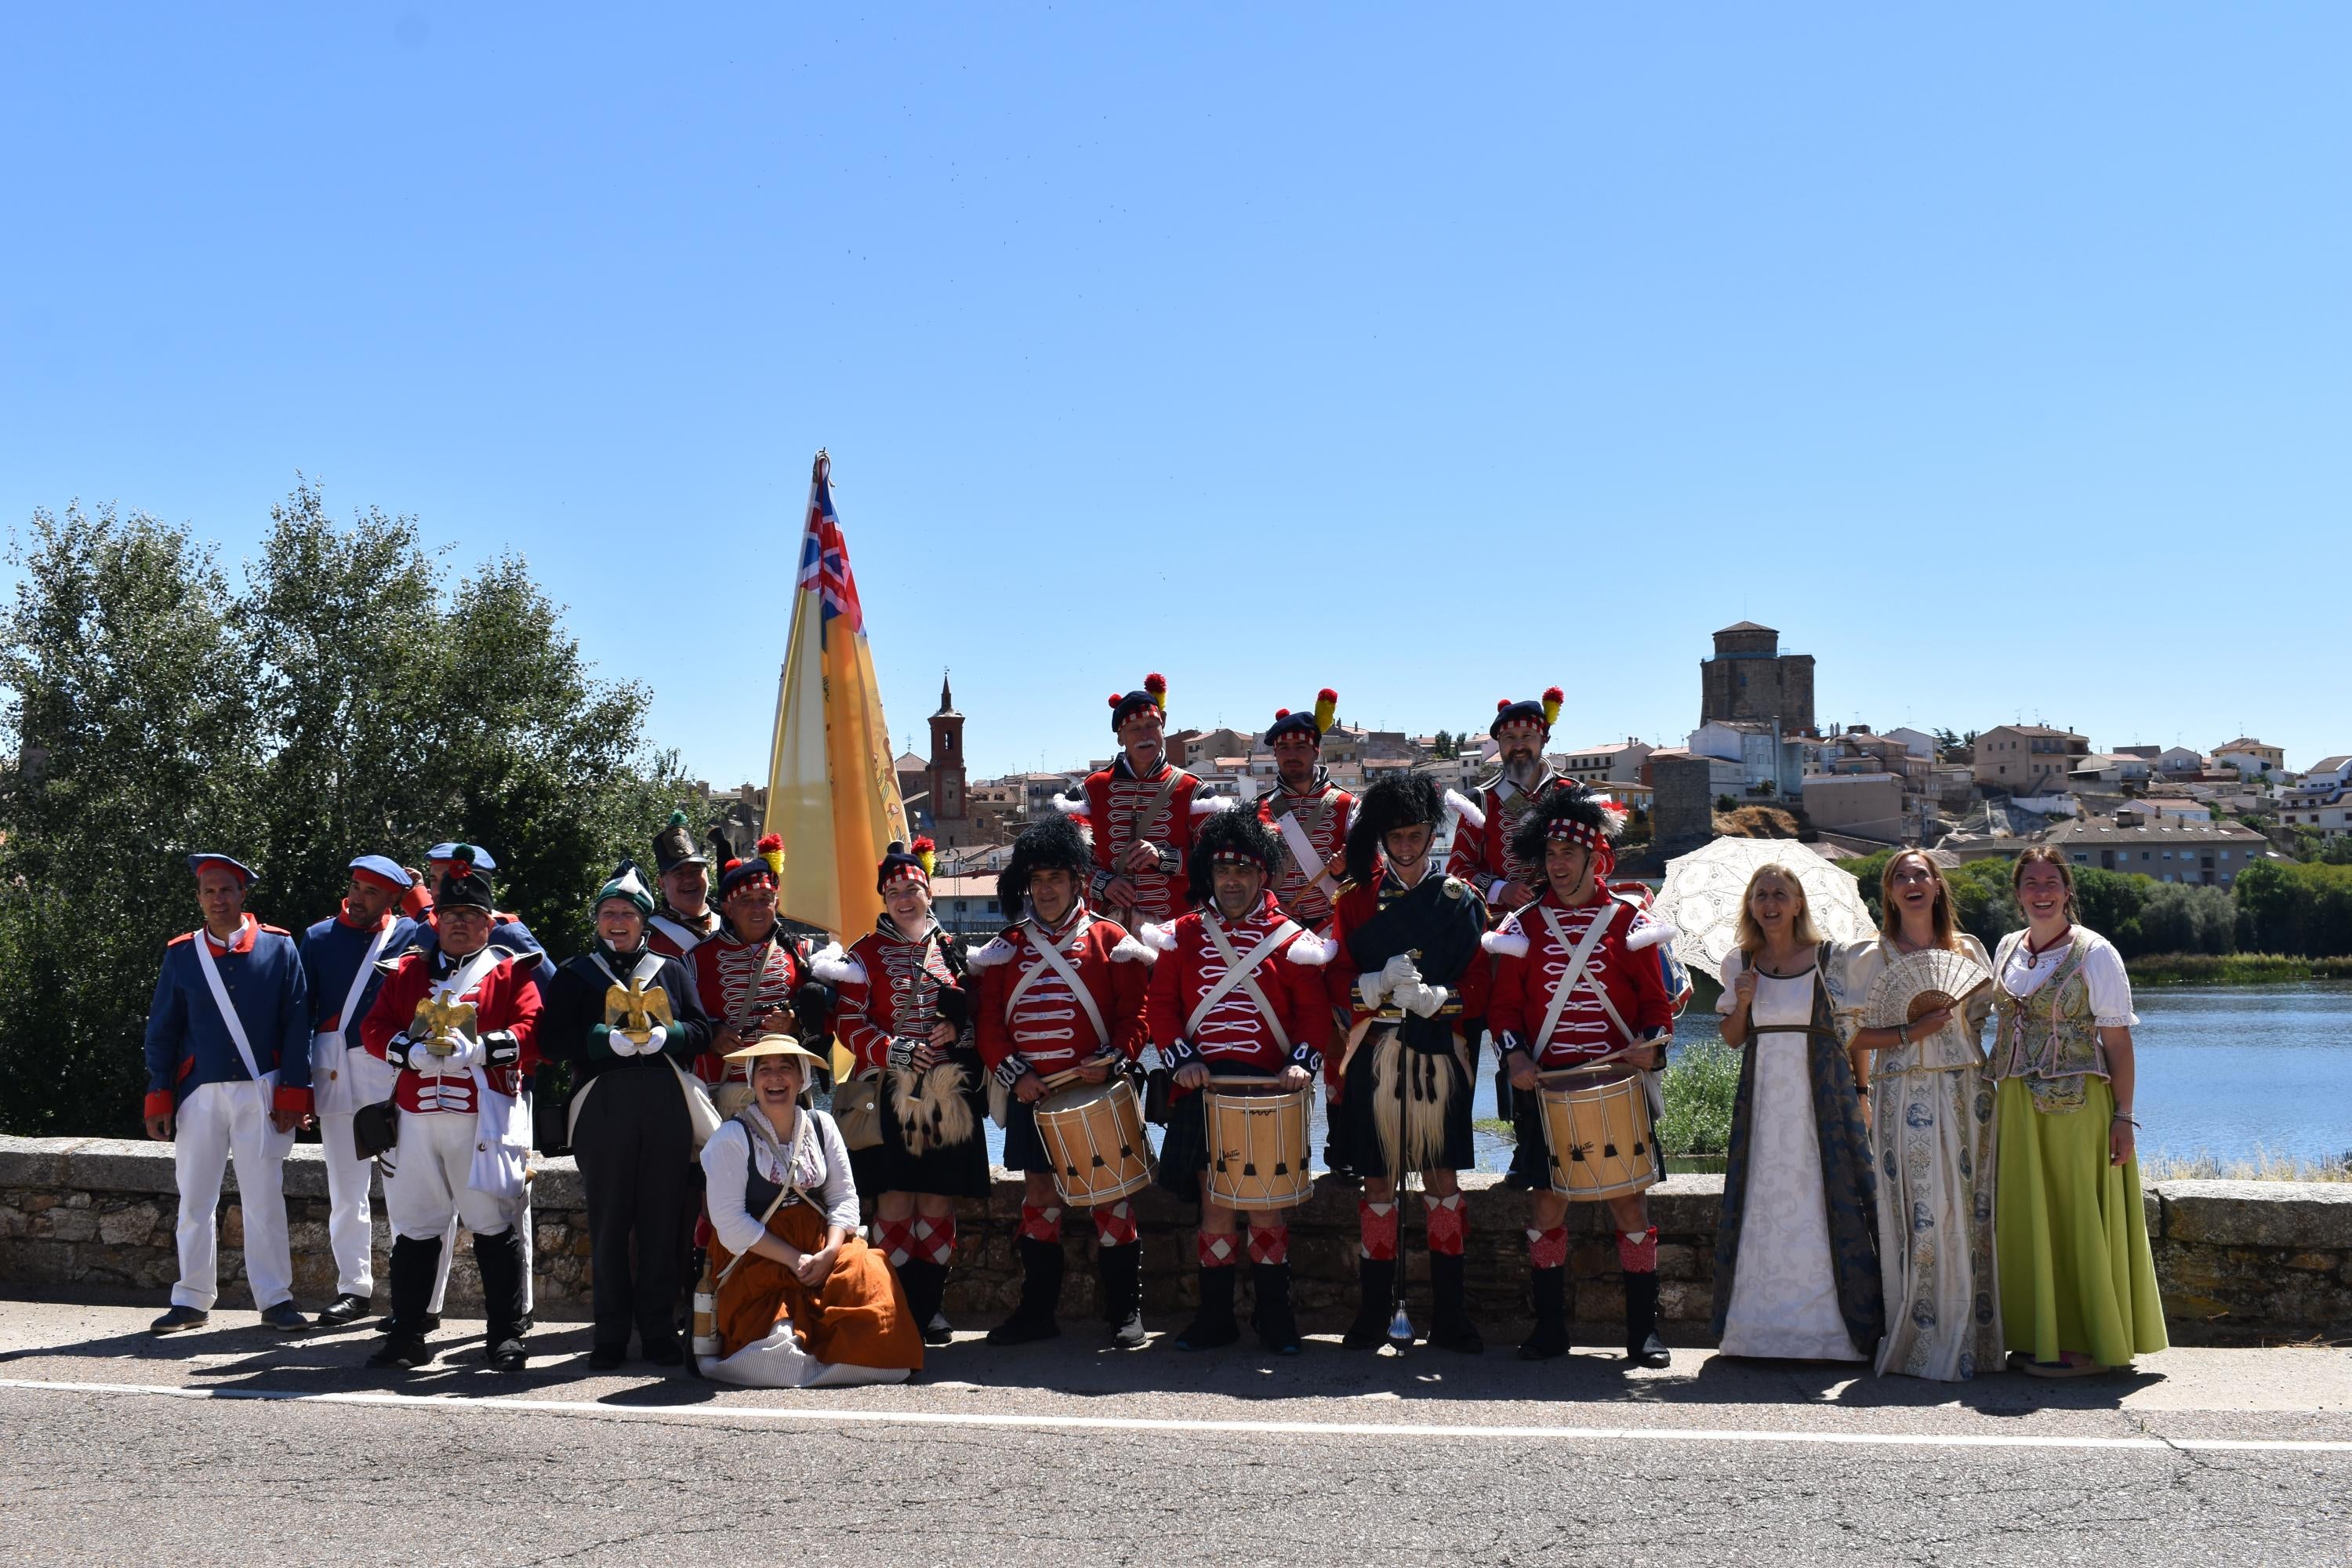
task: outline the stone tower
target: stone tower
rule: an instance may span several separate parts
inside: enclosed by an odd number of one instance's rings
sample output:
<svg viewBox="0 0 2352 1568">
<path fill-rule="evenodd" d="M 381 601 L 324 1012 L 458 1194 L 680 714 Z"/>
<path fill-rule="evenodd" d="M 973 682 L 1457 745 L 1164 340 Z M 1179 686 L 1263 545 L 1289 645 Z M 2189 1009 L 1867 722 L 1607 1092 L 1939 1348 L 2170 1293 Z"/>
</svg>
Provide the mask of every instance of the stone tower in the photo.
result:
<svg viewBox="0 0 2352 1568">
<path fill-rule="evenodd" d="M 1702 661 L 1702 725 L 1713 721 L 1778 722 L 1784 734 L 1810 732 L 1814 729 L 1814 660 L 1811 655 L 1780 652 L 1776 629 L 1744 621 L 1714 633 L 1715 655 Z"/>
<path fill-rule="evenodd" d="M 930 814 L 942 839 L 953 843 L 951 824 L 961 824 L 966 817 L 967 781 L 962 742 L 964 717 L 955 709 L 948 679 L 944 671 L 940 708 L 929 719 L 930 752 L 928 772 Z"/>
</svg>

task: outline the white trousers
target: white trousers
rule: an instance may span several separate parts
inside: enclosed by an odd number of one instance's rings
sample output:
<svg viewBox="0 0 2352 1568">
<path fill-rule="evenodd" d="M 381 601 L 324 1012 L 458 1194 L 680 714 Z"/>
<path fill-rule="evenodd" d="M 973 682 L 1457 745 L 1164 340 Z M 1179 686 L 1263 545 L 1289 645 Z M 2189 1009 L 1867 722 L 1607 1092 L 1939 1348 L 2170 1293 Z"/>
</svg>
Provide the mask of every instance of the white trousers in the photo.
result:
<svg viewBox="0 0 2352 1568">
<path fill-rule="evenodd" d="M 179 1199 L 176 1236 L 180 1277 L 172 1292 L 173 1304 L 209 1311 L 217 1299 L 217 1209 L 228 1161 L 236 1161 L 243 1224 L 246 1272 L 256 1307 L 263 1310 L 291 1299 L 291 1271 L 287 1215 L 282 1191 L 282 1164 L 294 1135 L 277 1132 L 268 1117 L 275 1087 L 268 1081 L 203 1084 L 187 1096 L 176 1111 L 173 1154 Z"/>
<path fill-rule="evenodd" d="M 809 1356 L 789 1322 L 780 1322 L 764 1340 L 745 1345 L 729 1357 L 698 1356 L 698 1361 L 706 1377 L 742 1386 L 774 1388 L 820 1388 L 906 1382 L 911 1374 L 908 1369 L 872 1368 L 847 1363 L 826 1363 Z"/>
<path fill-rule="evenodd" d="M 477 1149 L 478 1118 L 471 1113 L 402 1112 L 394 1170 L 386 1181 L 386 1213 L 395 1237 L 414 1239 L 443 1238 L 445 1261 L 454 1248 L 453 1220 L 461 1222 L 476 1236 L 495 1236 L 512 1227 L 523 1205 L 467 1186 Z"/>
<path fill-rule="evenodd" d="M 336 1264 L 338 1293 L 370 1299 L 373 1290 L 372 1187 L 374 1180 L 374 1161 L 357 1156 L 352 1138 L 353 1114 L 322 1110 L 318 1116 L 329 1191 L 329 1237 Z"/>
</svg>

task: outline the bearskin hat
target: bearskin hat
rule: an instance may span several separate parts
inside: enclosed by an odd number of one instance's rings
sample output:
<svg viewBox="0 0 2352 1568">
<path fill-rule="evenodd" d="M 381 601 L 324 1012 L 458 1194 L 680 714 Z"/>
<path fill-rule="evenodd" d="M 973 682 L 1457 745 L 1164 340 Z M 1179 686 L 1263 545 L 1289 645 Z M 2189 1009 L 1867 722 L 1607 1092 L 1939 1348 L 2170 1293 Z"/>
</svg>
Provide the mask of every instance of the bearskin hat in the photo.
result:
<svg viewBox="0 0 2352 1568">
<path fill-rule="evenodd" d="M 1522 863 L 1540 868 L 1548 842 L 1559 837 L 1585 845 L 1596 857 L 1596 874 L 1605 876 L 1614 864 L 1612 844 L 1628 819 L 1627 808 L 1609 795 L 1579 787 L 1561 787 L 1546 792 L 1522 816 L 1510 839 L 1511 853 Z"/>
<path fill-rule="evenodd" d="M 1404 826 L 1427 825 L 1433 828 L 1441 822 L 1444 807 L 1437 786 L 1425 775 L 1409 773 L 1382 778 L 1370 786 L 1359 799 L 1345 844 L 1348 878 L 1360 886 L 1370 882 L 1384 835 Z"/>
<path fill-rule="evenodd" d="M 1274 831 L 1260 820 L 1255 811 L 1245 806 L 1213 813 L 1197 830 L 1186 867 L 1193 899 L 1204 905 L 1213 900 L 1213 866 L 1218 859 L 1240 857 L 1255 861 L 1271 876 L 1279 858 L 1279 842 Z"/>
<path fill-rule="evenodd" d="M 1013 852 L 998 881 L 998 905 L 1007 919 L 1022 919 L 1030 881 L 1035 871 L 1053 869 L 1066 870 L 1084 879 L 1095 868 L 1087 835 L 1076 821 L 1057 812 L 1024 830 L 1013 842 Z"/>
</svg>

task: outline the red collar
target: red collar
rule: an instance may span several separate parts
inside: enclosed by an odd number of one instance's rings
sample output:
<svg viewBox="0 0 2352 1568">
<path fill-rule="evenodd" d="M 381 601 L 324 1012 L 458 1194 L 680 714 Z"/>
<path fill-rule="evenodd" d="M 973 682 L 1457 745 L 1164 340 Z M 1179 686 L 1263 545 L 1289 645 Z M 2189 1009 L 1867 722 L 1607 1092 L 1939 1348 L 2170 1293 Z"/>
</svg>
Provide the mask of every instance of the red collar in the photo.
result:
<svg viewBox="0 0 2352 1568">
<path fill-rule="evenodd" d="M 373 926 L 362 925 L 351 918 L 349 906 L 347 899 L 339 909 L 336 918 L 340 923 L 352 929 L 362 931 L 382 931 L 387 929 L 394 918 L 394 912 L 388 909 Z"/>
<path fill-rule="evenodd" d="M 247 953 L 254 948 L 259 927 L 257 918 L 247 912 L 241 916 L 241 925 L 237 936 L 226 945 L 211 935 L 208 928 L 200 926 L 195 934 L 215 951 L 224 953 Z"/>
</svg>

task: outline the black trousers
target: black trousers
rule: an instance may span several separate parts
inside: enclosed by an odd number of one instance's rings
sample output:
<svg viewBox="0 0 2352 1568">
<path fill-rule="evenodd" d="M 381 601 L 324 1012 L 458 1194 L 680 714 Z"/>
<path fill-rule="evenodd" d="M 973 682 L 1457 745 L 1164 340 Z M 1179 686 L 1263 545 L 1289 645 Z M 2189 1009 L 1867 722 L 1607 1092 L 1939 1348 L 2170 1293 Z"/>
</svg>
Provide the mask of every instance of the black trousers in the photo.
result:
<svg viewBox="0 0 2352 1568">
<path fill-rule="evenodd" d="M 608 1073 L 595 1084 L 580 1113 L 572 1145 L 583 1182 L 591 1236 L 593 1341 L 598 1344 L 625 1345 L 633 1325 L 647 1346 L 675 1337 L 675 1303 L 680 1291 L 693 1152 L 691 1125 L 677 1081 L 667 1067 L 655 1062 L 655 1073 L 625 1068 Z"/>
</svg>

